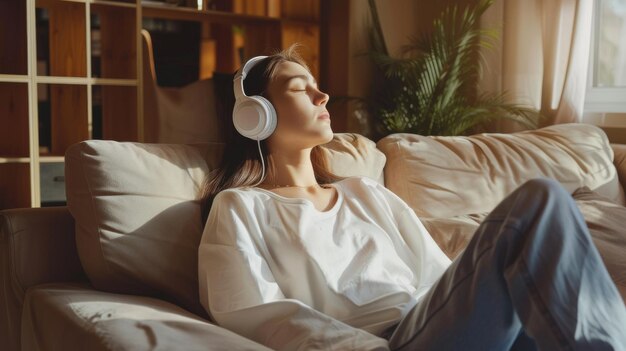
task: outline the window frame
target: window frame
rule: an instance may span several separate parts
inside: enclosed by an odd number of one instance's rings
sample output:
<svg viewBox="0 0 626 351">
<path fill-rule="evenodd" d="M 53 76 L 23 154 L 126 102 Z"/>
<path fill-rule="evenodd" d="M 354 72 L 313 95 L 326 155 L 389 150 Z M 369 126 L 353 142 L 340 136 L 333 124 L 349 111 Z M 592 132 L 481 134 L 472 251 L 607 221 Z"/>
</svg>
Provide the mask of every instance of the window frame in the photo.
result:
<svg viewBox="0 0 626 351">
<path fill-rule="evenodd" d="M 588 68 L 587 86 L 583 111 L 593 113 L 626 113 L 626 87 L 594 87 L 595 77 L 595 58 L 599 43 L 598 39 L 599 33 L 598 27 L 600 26 L 599 18 L 602 2 L 607 0 L 597 0 L 594 4 L 592 19 L 590 54 Z"/>
</svg>

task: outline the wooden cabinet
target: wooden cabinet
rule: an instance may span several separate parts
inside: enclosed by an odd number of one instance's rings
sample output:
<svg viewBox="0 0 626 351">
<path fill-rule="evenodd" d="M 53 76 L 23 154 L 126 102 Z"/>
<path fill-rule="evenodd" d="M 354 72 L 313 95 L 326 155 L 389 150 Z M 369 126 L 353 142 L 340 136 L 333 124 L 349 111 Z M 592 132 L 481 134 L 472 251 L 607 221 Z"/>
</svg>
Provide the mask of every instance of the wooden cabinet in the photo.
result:
<svg viewBox="0 0 626 351">
<path fill-rule="evenodd" d="M 209 78 L 213 71 L 232 72 L 240 66 L 242 58 L 268 53 L 278 48 L 284 48 L 295 42 L 305 44 L 302 53 L 309 63 L 315 76 L 319 75 L 319 0 L 200 0 L 202 10 L 191 7 L 175 7 L 153 1 L 131 0 L 1 0 L 0 5 L 0 208 L 34 207 L 64 204 L 64 198 L 60 190 L 64 185 L 63 169 L 64 153 L 70 145 L 86 139 L 108 139 L 124 141 L 142 141 L 145 128 L 143 110 L 141 36 L 142 20 L 148 18 L 200 22 L 202 26 L 199 63 L 199 78 Z"/>
</svg>

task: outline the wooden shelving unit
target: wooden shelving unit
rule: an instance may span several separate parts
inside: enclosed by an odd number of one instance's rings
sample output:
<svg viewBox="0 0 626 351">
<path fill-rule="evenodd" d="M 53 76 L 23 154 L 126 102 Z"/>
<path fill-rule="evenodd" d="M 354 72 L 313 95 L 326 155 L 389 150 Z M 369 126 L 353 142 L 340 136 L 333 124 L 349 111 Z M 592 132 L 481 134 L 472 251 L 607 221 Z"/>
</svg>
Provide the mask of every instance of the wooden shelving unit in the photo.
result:
<svg viewBox="0 0 626 351">
<path fill-rule="evenodd" d="M 241 64 L 240 56 L 267 54 L 269 50 L 286 47 L 295 42 L 302 42 L 307 48 L 302 53 L 308 61 L 315 76 L 319 76 L 319 18 L 320 0 L 221 0 L 208 2 L 215 8 L 202 10 L 190 8 L 143 4 L 141 0 L 1 0 L 0 5 L 0 209 L 60 205 L 65 199 L 54 198 L 64 186 L 63 171 L 64 153 L 70 145 L 88 139 L 96 138 L 126 141 L 142 141 L 144 131 L 141 38 L 140 32 L 144 18 L 202 22 L 202 47 L 199 62 L 211 62 L 210 66 L 221 72 L 232 72 Z"/>
</svg>

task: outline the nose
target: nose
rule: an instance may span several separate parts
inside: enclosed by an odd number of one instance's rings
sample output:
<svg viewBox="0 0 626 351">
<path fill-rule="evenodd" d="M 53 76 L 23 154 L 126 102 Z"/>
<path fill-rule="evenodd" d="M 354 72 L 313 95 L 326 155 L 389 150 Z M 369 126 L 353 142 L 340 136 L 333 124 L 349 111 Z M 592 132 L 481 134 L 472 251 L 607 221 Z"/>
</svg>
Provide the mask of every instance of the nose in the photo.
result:
<svg viewBox="0 0 626 351">
<path fill-rule="evenodd" d="M 319 106 L 324 105 L 328 102 L 329 98 L 329 95 L 319 90 L 317 90 L 314 102 L 314 104 Z"/>
</svg>

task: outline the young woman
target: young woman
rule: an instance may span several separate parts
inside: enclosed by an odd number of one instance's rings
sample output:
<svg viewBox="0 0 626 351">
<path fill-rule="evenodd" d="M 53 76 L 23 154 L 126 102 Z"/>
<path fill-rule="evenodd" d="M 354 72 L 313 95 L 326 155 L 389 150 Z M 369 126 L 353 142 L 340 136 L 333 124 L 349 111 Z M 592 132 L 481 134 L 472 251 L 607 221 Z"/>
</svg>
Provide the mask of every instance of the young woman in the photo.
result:
<svg viewBox="0 0 626 351">
<path fill-rule="evenodd" d="M 234 124 L 239 133 L 227 147 L 219 170 L 211 175 L 206 188 L 206 203 L 210 211 L 198 252 L 201 303 L 218 324 L 270 348 L 281 350 L 510 350 L 565 350 L 626 350 L 626 309 L 601 260 L 574 202 L 558 183 L 548 180 L 530 180 L 505 199 L 481 225 L 465 251 L 452 263 L 440 250 L 408 205 L 380 184 L 363 177 L 337 178 L 329 172 L 317 148 L 333 139 L 330 117 L 326 109 L 328 95 L 321 92 L 305 64 L 291 49 L 272 56 L 249 60 L 235 78 Z"/>
</svg>

